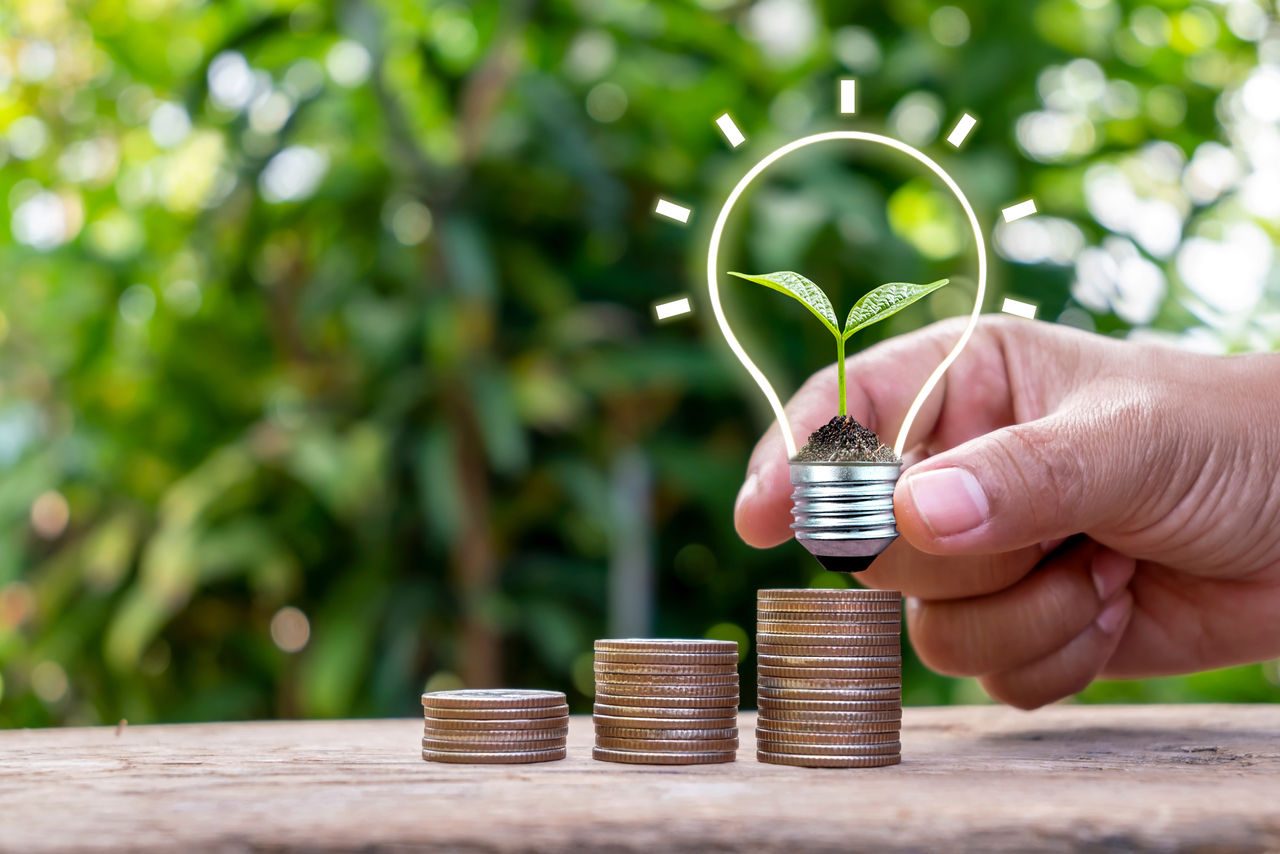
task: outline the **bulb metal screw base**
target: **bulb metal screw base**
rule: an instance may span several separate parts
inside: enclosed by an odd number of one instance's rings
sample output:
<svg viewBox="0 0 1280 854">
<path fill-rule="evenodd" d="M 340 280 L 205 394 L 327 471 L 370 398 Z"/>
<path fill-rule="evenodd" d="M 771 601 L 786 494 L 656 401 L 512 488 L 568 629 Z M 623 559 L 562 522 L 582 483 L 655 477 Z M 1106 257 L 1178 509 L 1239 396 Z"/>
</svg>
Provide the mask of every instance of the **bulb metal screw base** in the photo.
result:
<svg viewBox="0 0 1280 854">
<path fill-rule="evenodd" d="M 901 471 L 901 463 L 874 463 L 790 462 L 790 476 L 793 487 L 793 529 L 796 538 L 828 571 L 850 573 L 862 572 L 898 535 L 893 509 L 893 492 Z"/>
</svg>

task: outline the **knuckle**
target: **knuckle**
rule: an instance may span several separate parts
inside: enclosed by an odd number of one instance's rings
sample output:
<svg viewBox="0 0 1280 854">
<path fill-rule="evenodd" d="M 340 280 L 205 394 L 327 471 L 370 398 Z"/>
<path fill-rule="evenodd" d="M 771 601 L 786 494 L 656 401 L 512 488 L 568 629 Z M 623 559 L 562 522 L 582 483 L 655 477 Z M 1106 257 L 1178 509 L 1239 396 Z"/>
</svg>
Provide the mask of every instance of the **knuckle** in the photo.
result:
<svg viewBox="0 0 1280 854">
<path fill-rule="evenodd" d="M 1090 429 L 1105 431 L 1122 431 L 1127 434 L 1146 434 L 1152 427 L 1160 425 L 1167 415 L 1161 394 L 1137 382 L 1124 381 L 1099 383 L 1094 386 L 1085 406 L 1076 408 L 1074 415 Z"/>
</svg>

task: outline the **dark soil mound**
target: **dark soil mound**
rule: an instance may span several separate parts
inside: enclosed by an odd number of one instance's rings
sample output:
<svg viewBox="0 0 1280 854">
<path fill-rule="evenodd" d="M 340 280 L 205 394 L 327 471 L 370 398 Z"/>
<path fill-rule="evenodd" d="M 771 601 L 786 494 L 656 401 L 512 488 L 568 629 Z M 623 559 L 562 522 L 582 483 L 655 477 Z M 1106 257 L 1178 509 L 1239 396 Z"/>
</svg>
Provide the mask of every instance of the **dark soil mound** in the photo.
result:
<svg viewBox="0 0 1280 854">
<path fill-rule="evenodd" d="M 877 435 L 850 416 L 837 416 L 810 435 L 808 443 L 797 453 L 794 459 L 799 462 L 881 462 L 890 463 L 900 461 L 891 449 L 882 443 Z"/>
</svg>

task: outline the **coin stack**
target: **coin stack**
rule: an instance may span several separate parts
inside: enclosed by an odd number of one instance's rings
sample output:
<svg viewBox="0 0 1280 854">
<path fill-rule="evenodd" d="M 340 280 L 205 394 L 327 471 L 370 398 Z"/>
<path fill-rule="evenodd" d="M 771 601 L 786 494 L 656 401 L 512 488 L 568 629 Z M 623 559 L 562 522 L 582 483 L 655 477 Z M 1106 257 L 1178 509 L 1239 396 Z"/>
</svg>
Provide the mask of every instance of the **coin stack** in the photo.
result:
<svg viewBox="0 0 1280 854">
<path fill-rule="evenodd" d="M 564 693 L 555 691 L 494 689 L 429 692 L 422 695 L 425 723 L 422 751 L 423 759 L 437 762 L 471 764 L 503 764 L 544 762 L 565 758 L 568 727 L 568 707 Z"/>
<path fill-rule="evenodd" d="M 758 591 L 757 633 L 758 655 L 758 690 L 757 759 L 766 763 L 812 767 L 866 768 L 900 763 L 901 691 L 901 600 L 899 592 L 857 589 L 776 589 Z"/>
<path fill-rule="evenodd" d="M 594 721 L 596 738 L 593 759 L 636 764 L 667 765 L 711 764 L 735 761 L 738 744 L 737 709 L 739 703 L 738 646 L 733 641 L 645 639 L 596 640 L 595 647 L 595 691 Z"/>
</svg>

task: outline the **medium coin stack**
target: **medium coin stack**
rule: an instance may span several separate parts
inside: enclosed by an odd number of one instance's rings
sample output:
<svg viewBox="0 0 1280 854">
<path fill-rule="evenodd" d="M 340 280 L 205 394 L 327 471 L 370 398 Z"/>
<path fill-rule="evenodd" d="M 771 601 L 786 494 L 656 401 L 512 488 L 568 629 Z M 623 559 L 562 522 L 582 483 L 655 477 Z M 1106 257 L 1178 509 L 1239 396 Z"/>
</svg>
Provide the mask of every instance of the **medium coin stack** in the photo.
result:
<svg viewBox="0 0 1280 854">
<path fill-rule="evenodd" d="M 737 709 L 739 703 L 738 650 L 736 642 L 708 640 L 618 639 L 595 641 L 595 695 L 594 718 L 596 740 L 592 758 L 599 760 L 638 764 L 667 765 L 709 764 L 735 761 L 738 744 Z"/>
<path fill-rule="evenodd" d="M 866 768 L 900 763 L 901 693 L 902 672 L 900 639 L 901 601 L 899 592 L 857 589 L 776 589 L 758 591 L 757 610 L 758 690 L 757 759 L 767 763 L 811 767 Z"/>
<path fill-rule="evenodd" d="M 423 759 L 436 762 L 471 764 L 511 764 L 545 762 L 565 758 L 568 727 L 568 707 L 565 695 L 557 691 L 493 689 L 429 692 L 422 695 L 425 723 L 422 751 Z"/>
</svg>

